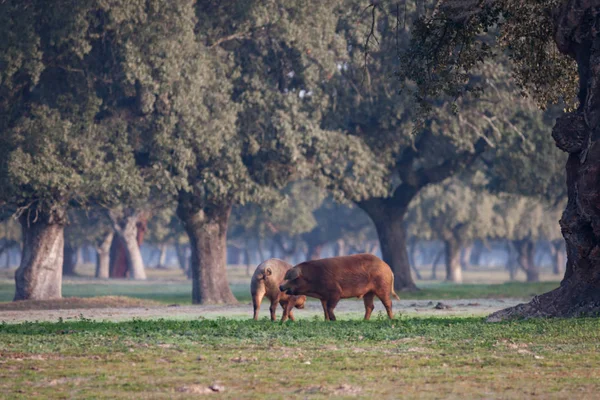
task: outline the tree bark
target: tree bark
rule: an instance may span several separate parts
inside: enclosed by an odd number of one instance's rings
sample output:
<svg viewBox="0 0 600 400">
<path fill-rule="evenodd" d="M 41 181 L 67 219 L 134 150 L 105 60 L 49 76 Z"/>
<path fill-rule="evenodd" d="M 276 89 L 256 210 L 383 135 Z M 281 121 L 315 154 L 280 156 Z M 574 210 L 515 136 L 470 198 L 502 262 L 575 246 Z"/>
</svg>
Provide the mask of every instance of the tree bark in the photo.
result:
<svg viewBox="0 0 600 400">
<path fill-rule="evenodd" d="M 527 239 L 523 240 L 518 240 L 513 242 L 518 255 L 518 261 L 519 265 L 523 270 L 526 274 L 527 282 L 539 282 L 539 273 L 540 275 L 539 267 L 535 263 L 534 257 L 535 253 L 535 243 L 530 240 Z"/>
<path fill-rule="evenodd" d="M 226 241 L 228 221 L 231 211 L 231 204 L 223 204 L 200 207 L 194 204 L 188 196 L 182 195 L 179 200 L 177 213 L 182 222 L 189 237 L 192 251 L 191 263 L 192 281 L 192 303 L 197 304 L 219 304 L 226 303 L 233 304 L 238 302 L 229 287 L 226 270 Z"/>
<path fill-rule="evenodd" d="M 488 321 L 527 317 L 553 317 L 597 316 L 600 312 L 600 210 L 597 206 L 600 202 L 600 144 L 598 140 L 600 129 L 600 38 L 595 29 L 598 19 L 597 1 L 587 0 L 570 0 L 561 3 L 555 11 L 555 40 L 561 52 L 573 58 L 577 62 L 580 85 L 578 110 L 568 113 L 557 119 L 552 134 L 559 148 L 569 153 L 566 169 L 567 173 L 568 203 L 560 221 L 561 230 L 566 242 L 567 262 L 564 277 L 559 288 L 534 298 L 530 303 L 499 311 L 488 317 Z"/>
<path fill-rule="evenodd" d="M 114 265 L 111 269 L 111 276 L 115 276 L 114 272 L 117 272 L 117 267 L 122 266 L 123 260 L 123 252 L 126 261 L 127 273 L 128 277 L 135 280 L 146 280 L 146 274 L 140 248 L 140 245 L 143 240 L 145 229 L 146 219 L 142 212 L 128 211 L 124 216 L 118 217 L 111 213 L 110 217 L 116 234 L 115 237 L 117 240 L 115 251 L 110 251 L 115 255 L 114 259 Z"/>
<path fill-rule="evenodd" d="M 107 279 L 109 278 L 110 262 L 110 248 L 113 240 L 114 232 L 110 231 L 112 232 L 107 233 L 100 245 L 96 247 L 96 269 L 95 276 L 96 278 Z"/>
<path fill-rule="evenodd" d="M 20 266 L 15 273 L 16 290 L 14 300 L 41 300 L 58 299 L 62 297 L 62 274 L 64 243 L 64 217 L 40 217 L 33 222 L 25 215 L 20 218 L 23 234 L 23 248 Z"/>
<path fill-rule="evenodd" d="M 69 243 L 65 241 L 63 253 L 63 261 L 62 276 L 75 276 L 76 274 L 75 269 L 76 271 L 76 255 L 77 249 L 75 248 Z"/>
<path fill-rule="evenodd" d="M 452 238 L 448 238 L 444 240 L 445 250 L 446 272 L 446 281 L 456 283 L 462 283 L 462 273 L 460 259 L 460 243 L 456 239 Z"/>
<path fill-rule="evenodd" d="M 357 204 L 367 213 L 374 223 L 378 234 L 383 259 L 391 268 L 394 274 L 394 289 L 398 291 L 416 290 L 417 288 L 413 280 L 407 252 L 406 235 L 404 224 L 404 218 L 408 204 L 411 198 L 404 204 L 399 204 L 391 199 L 373 198 Z"/>
</svg>

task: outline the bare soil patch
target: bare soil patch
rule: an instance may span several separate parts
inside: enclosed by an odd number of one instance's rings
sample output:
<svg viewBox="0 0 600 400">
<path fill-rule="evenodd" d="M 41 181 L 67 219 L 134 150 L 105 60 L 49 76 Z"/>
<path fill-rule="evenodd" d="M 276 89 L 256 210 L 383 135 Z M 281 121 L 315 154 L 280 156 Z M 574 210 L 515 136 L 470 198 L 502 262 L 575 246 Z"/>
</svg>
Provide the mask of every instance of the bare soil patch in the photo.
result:
<svg viewBox="0 0 600 400">
<path fill-rule="evenodd" d="M 110 308 L 128 308 L 158 306 L 162 304 L 156 301 L 133 298 L 122 296 L 100 296 L 102 297 L 83 298 L 75 297 L 71 297 L 53 300 L 27 300 L 12 302 L 0 303 L 0 311 L 18 311 L 41 310 L 62 310 L 85 309 Z"/>
</svg>

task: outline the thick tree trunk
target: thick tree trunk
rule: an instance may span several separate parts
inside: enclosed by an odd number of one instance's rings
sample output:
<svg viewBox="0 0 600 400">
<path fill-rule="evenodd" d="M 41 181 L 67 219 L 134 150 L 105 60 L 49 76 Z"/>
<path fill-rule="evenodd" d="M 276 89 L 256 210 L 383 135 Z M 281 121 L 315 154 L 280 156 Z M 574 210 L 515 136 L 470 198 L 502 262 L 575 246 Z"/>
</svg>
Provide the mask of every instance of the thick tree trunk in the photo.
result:
<svg viewBox="0 0 600 400">
<path fill-rule="evenodd" d="M 238 303 L 229 286 L 226 271 L 226 241 L 228 221 L 231 210 L 231 204 L 219 205 L 212 205 L 204 207 L 197 207 L 185 196 L 180 196 L 177 213 L 183 224 L 189 237 L 192 251 L 191 268 L 193 284 L 192 293 L 192 300 L 194 304 L 207 304 Z"/>
<path fill-rule="evenodd" d="M 137 238 L 137 229 L 134 224 L 133 230 L 126 227 L 121 237 L 125 246 L 127 261 L 129 268 L 129 277 L 135 280 L 143 280 L 147 279 L 143 261 L 139 244 Z"/>
<path fill-rule="evenodd" d="M 449 238 L 444 241 L 445 249 L 446 273 L 446 281 L 456 283 L 462 283 L 462 273 L 460 259 L 460 245 L 458 241 L 453 238 Z"/>
<path fill-rule="evenodd" d="M 404 217 L 408 204 L 399 204 L 388 199 L 374 198 L 357 204 L 370 216 L 374 223 L 378 234 L 383 260 L 390 266 L 394 274 L 394 287 L 396 291 L 416 290 L 417 288 L 413 280 L 407 253 L 406 234 L 404 224 Z"/>
<path fill-rule="evenodd" d="M 97 257 L 95 278 L 108 279 L 109 277 L 110 263 L 110 249 L 113 239 L 114 234 L 111 230 L 111 232 L 107 233 L 100 245 L 96 247 L 96 259 Z"/>
<path fill-rule="evenodd" d="M 75 269 L 76 271 L 76 255 L 77 249 L 70 244 L 66 242 L 64 246 L 63 257 L 63 261 L 62 276 L 75 276 L 76 274 Z"/>
<path fill-rule="evenodd" d="M 129 212 L 125 216 L 117 217 L 111 214 L 111 218 L 116 235 L 113 241 L 113 247 L 111 250 L 111 264 L 110 273 L 111 277 L 122 277 L 123 271 L 123 262 L 125 259 L 126 275 L 130 278 L 136 280 L 146 280 L 146 274 L 140 248 L 144 235 L 146 227 L 146 219 L 142 212 Z"/>
<path fill-rule="evenodd" d="M 40 217 L 37 221 L 30 221 L 23 215 L 20 219 L 23 233 L 23 248 L 20 266 L 15 273 L 16 290 L 14 300 L 41 300 L 58 299 L 62 297 L 61 287 L 62 283 L 62 274 L 64 243 L 64 224 L 48 222 L 49 219 Z"/>
<path fill-rule="evenodd" d="M 516 275 L 518 271 L 518 265 L 516 251 L 513 246 L 512 241 L 508 240 L 507 239 L 506 244 L 507 260 L 505 268 L 509 271 L 509 277 L 510 281 L 514 281 L 516 279 Z"/>
<path fill-rule="evenodd" d="M 127 259 L 125 246 L 122 238 L 115 234 L 111 245 L 109 261 L 110 264 L 109 273 L 110 278 L 125 278 L 128 276 L 129 270 Z"/>
<path fill-rule="evenodd" d="M 580 80 L 579 109 L 558 118 L 552 133 L 558 147 L 569 153 L 566 169 L 567 173 L 568 203 L 560 221 L 561 229 L 566 242 L 567 260 L 565 275 L 560 287 L 548 293 L 534 297 L 531 302 L 494 313 L 487 320 L 492 321 L 524 317 L 568 317 L 600 314 L 600 210 L 598 206 L 600 202 L 600 143 L 598 139 L 600 132 L 600 51 L 600 37 L 596 30 L 599 17 L 597 7 L 599 2 L 590 0 L 570 0 L 561 3 L 555 14 L 555 39 L 560 51 L 576 60 Z"/>
<path fill-rule="evenodd" d="M 513 242 L 518 255 L 518 261 L 519 265 L 523 270 L 526 274 L 527 282 L 539 282 L 539 267 L 535 263 L 534 257 L 535 253 L 535 243 L 530 240 L 518 240 Z"/>
</svg>

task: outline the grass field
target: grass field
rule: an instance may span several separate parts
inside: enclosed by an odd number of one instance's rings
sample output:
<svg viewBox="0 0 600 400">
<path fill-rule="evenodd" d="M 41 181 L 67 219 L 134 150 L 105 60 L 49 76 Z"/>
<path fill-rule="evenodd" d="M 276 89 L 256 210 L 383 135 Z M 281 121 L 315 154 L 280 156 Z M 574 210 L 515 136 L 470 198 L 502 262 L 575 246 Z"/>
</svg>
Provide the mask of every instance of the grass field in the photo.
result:
<svg viewBox="0 0 600 400">
<path fill-rule="evenodd" d="M 339 306 L 348 310 L 339 321 L 327 324 L 316 306 L 300 312 L 298 322 L 284 324 L 250 320 L 248 279 L 241 270 L 231 270 L 230 275 L 231 287 L 241 304 L 237 309 L 190 307 L 190 282 L 170 271 L 152 271 L 147 282 L 93 280 L 86 276 L 64 280 L 63 295 L 76 297 L 123 296 L 139 300 L 122 300 L 129 302 L 152 300 L 164 305 L 155 308 L 168 319 L 146 319 L 145 306 L 130 309 L 124 322 L 92 321 L 82 315 L 95 315 L 90 310 L 54 311 L 4 311 L 23 318 L 11 323 L 0 323 L 0 399 L 58 398 L 186 398 L 209 395 L 230 399 L 262 398 L 287 399 L 324 398 L 515 399 L 530 398 L 595 399 L 600 389 L 600 319 L 522 321 L 490 324 L 456 310 L 428 311 L 422 314 L 404 314 L 389 322 L 377 308 L 372 321 L 360 321 L 361 304 L 344 302 Z M 502 277 L 486 282 L 467 276 L 469 284 L 458 285 L 428 281 L 417 282 L 423 290 L 400 294 L 404 309 L 413 308 L 412 300 L 434 299 L 467 303 L 464 299 L 507 299 L 505 304 L 553 289 L 559 282 L 548 281 L 532 284 L 521 282 L 502 283 Z M 0 301 L 11 301 L 15 284 L 5 270 L 0 279 Z M 17 322 L 53 314 L 51 322 Z M 493 300 L 497 307 L 504 307 L 500 300 Z M 178 308 L 164 307 L 180 303 Z"/>
<path fill-rule="evenodd" d="M 135 321 L 120 323 L 94 323 L 85 320 L 73 322 L 0 325 L 0 394 L 4 398 L 187 398 L 212 391 L 209 387 L 220 390 L 219 397 L 232 399 L 249 398 L 416 398 L 429 399 L 510 398 L 571 399 L 596 398 L 600 388 L 600 324 L 598 319 L 521 321 L 511 323 L 489 324 L 475 318 L 401 318 L 396 320 L 350 321 L 325 322 L 318 320 L 284 324 L 261 321 L 206 320 L 194 321 Z"/>
</svg>

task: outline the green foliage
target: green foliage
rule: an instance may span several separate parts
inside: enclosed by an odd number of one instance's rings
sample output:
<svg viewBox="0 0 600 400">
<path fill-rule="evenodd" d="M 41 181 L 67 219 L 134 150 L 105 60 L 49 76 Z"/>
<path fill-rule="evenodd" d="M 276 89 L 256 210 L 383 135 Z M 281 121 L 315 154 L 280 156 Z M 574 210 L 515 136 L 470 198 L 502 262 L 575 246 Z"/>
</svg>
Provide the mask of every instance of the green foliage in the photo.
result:
<svg viewBox="0 0 600 400">
<path fill-rule="evenodd" d="M 483 181 L 480 175 L 462 182 L 459 178 L 450 179 L 439 184 L 429 186 L 423 189 L 411 204 L 406 219 L 409 235 L 426 240 L 457 240 L 461 245 L 475 239 L 484 239 L 496 237 L 501 237 L 502 233 L 497 229 L 503 217 L 495 212 L 495 208 L 498 201 L 497 197 L 489 193 L 481 188 Z"/>
<path fill-rule="evenodd" d="M 459 97 L 466 92 L 481 90 L 487 84 L 471 85 L 470 74 L 478 69 L 487 60 L 508 57 L 516 83 L 523 93 L 531 95 L 541 107 L 545 107 L 549 103 L 555 103 L 561 100 L 569 103 L 577 96 L 577 73 L 574 62 L 560 54 L 554 41 L 553 11 L 560 4 L 560 0 L 543 1 L 531 0 L 447 0 L 442 2 L 433 14 L 416 22 L 411 46 L 402 56 L 403 61 L 399 73 L 401 80 L 409 80 L 417 85 L 416 98 L 426 110 L 430 108 L 427 102 L 440 96 Z"/>
</svg>

